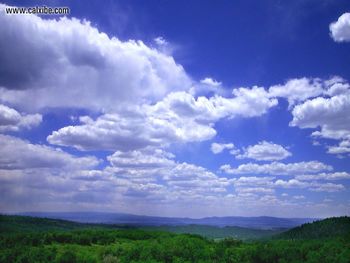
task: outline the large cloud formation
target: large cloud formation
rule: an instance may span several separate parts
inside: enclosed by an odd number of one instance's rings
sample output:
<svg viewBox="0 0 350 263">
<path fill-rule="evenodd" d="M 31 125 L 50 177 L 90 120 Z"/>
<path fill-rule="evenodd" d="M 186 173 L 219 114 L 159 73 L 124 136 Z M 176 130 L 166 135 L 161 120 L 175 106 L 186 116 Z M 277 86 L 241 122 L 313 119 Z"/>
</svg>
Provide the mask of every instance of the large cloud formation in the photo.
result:
<svg viewBox="0 0 350 263">
<path fill-rule="evenodd" d="M 246 117 L 251 117 L 263 115 L 270 107 L 277 105 L 277 100 L 269 98 L 267 93 L 263 88 L 253 87 L 252 89 L 242 88 L 234 90 L 234 97 L 230 98 L 215 96 L 210 98 L 202 97 L 194 98 L 191 94 L 184 92 L 171 93 L 162 100 L 153 105 L 143 105 L 129 110 L 119 111 L 119 113 L 107 114 L 100 116 L 97 120 L 85 119 L 83 125 L 64 127 L 48 136 L 48 141 L 53 144 L 76 147 L 81 150 L 130 150 L 143 148 L 150 145 L 157 146 L 164 146 L 174 142 L 182 143 L 207 140 L 212 138 L 216 135 L 216 131 L 213 127 L 215 122 L 223 118 Z"/>
<path fill-rule="evenodd" d="M 152 101 L 160 99 L 170 91 L 185 90 L 191 88 L 191 81 L 180 64 L 176 64 L 172 57 L 146 45 L 141 41 L 128 41 L 124 42 L 114 37 L 110 38 L 107 34 L 100 32 L 88 22 L 64 17 L 57 20 L 44 19 L 33 15 L 20 16 L 16 15 L 6 15 L 4 11 L 5 5 L 0 4 L 0 32 L 1 36 L 0 43 L 0 88 L 1 100 L 29 109 L 37 109 L 45 107 L 83 107 L 99 109 L 116 109 L 123 101 Z"/>
<path fill-rule="evenodd" d="M 340 140 L 339 146 L 329 146 L 328 152 L 332 154 L 336 154 L 349 153 L 350 129 L 350 87 L 348 83 L 337 84 L 330 87 L 325 93 L 329 96 L 323 97 L 319 97 L 307 100 L 303 103 L 296 106 L 292 111 L 293 119 L 290 123 L 291 126 L 296 126 L 302 128 L 309 128 L 320 129 L 313 132 L 312 136 L 319 138 L 325 138 L 329 139 Z"/>
<path fill-rule="evenodd" d="M 288 201 L 277 198 L 277 190 L 291 188 L 315 191 L 333 192 L 345 190 L 345 186 L 323 181 L 348 179 L 349 175 L 345 172 L 329 172 L 334 168 L 319 161 L 288 163 L 274 162 L 265 164 L 247 163 L 234 168 L 229 165 L 223 165 L 220 170 L 232 176 L 218 175 L 202 166 L 179 161 L 165 148 L 173 143 L 199 142 L 214 138 L 217 133 L 215 124 L 222 119 L 259 117 L 278 104 L 277 98 L 285 98 L 293 115 L 292 126 L 319 129 L 314 135 L 341 140 L 338 146 L 328 148 L 329 153 L 346 152 L 349 148 L 347 120 L 349 85 L 345 80 L 337 77 L 326 80 L 311 78 L 290 79 L 286 83 L 268 88 L 254 86 L 234 88 L 229 96 L 226 87 L 219 81 L 209 78 L 196 82 L 187 74 L 182 66 L 176 63 L 170 52 L 164 52 L 164 45 L 171 45 L 159 37 L 156 48 L 136 40 L 122 41 L 99 31 L 91 23 L 73 18 L 45 19 L 33 15 L 23 16 L 7 15 L 0 11 L 0 132 L 11 132 L 26 128 L 33 128 L 41 123 L 42 115 L 55 108 L 84 108 L 87 112 L 94 111 L 96 117 L 80 116 L 79 123 L 48 132 L 47 140 L 50 144 L 77 148 L 67 150 L 75 155 L 55 147 L 34 143 L 8 135 L 0 135 L 0 190 L 3 194 L 0 203 L 1 211 L 39 209 L 46 211 L 52 209 L 68 209 L 123 211 L 146 213 L 164 213 L 171 209 L 171 214 L 195 216 L 218 212 L 232 214 L 233 209 L 263 213 L 272 209 L 290 211 L 303 209 L 309 211 L 310 205 L 295 202 L 300 196 Z M 284 146 L 262 141 L 240 151 L 232 144 L 212 144 L 213 154 L 228 150 L 239 158 L 248 158 L 261 161 L 282 160 L 292 155 Z M 78 151 L 105 150 L 110 151 L 103 163 L 95 157 Z M 276 176 L 296 176 L 288 180 L 281 180 Z M 5 6 L 0 5 L 2 12 Z"/>
</svg>

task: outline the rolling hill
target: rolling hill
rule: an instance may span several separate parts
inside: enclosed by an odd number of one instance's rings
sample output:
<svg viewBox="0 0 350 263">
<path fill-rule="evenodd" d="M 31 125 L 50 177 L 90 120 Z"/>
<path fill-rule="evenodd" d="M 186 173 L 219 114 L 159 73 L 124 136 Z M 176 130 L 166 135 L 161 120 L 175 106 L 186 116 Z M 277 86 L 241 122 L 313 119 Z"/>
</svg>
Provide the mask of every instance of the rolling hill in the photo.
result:
<svg viewBox="0 0 350 263">
<path fill-rule="evenodd" d="M 148 231 L 161 231 L 181 234 L 180 233 L 194 234 L 213 239 L 233 238 L 243 240 L 249 240 L 267 238 L 281 232 L 286 229 L 271 230 L 253 229 L 232 226 L 222 227 L 199 225 L 189 225 L 173 226 L 169 225 L 157 226 L 143 226 L 115 224 L 81 223 L 58 219 L 42 218 L 36 217 L 0 215 L 0 233 L 12 233 L 35 232 L 60 231 L 82 230 L 87 229 L 140 229 Z"/>
<path fill-rule="evenodd" d="M 279 234 L 274 237 L 277 239 L 321 239 L 337 237 L 342 236 L 350 237 L 350 217 L 346 216 L 341 217 L 337 217 L 329 218 L 322 220 L 316 221 L 312 223 L 307 223 L 289 230 L 285 232 Z"/>
<path fill-rule="evenodd" d="M 350 252 L 349 217 L 333 218 L 323 220 L 301 226 L 277 235 L 273 238 L 248 242 L 237 240 L 239 234 L 249 239 L 249 235 L 258 236 L 266 230 L 244 229 L 237 227 L 217 227 L 198 225 L 132 227 L 128 226 L 79 223 L 53 219 L 2 215 L 0 219 L 0 262 L 53 262 L 62 263 L 87 262 L 94 263 L 117 262 L 124 263 L 135 262 L 200 262 L 204 263 L 217 262 L 245 262 L 249 263 L 294 262 L 323 262 L 328 263 L 341 262 L 348 263 Z M 231 235 L 231 238 L 217 239 L 205 238 L 195 233 L 213 237 L 225 234 Z M 164 230 L 175 232 L 190 232 L 193 234 L 181 234 L 166 232 Z"/>
<path fill-rule="evenodd" d="M 88 229 L 104 229 L 125 228 L 129 228 L 131 227 L 120 225 L 94 224 L 90 223 L 81 223 L 64 220 L 58 219 L 43 218 L 26 216 L 0 215 L 0 233 L 12 233 L 35 232 L 60 231 L 66 231 Z"/>
<path fill-rule="evenodd" d="M 260 217 L 242 217 L 238 216 L 222 217 L 208 217 L 196 219 L 192 218 L 166 217 L 147 216 L 117 213 L 85 212 L 29 212 L 27 213 L 21 213 L 20 215 L 36 217 L 40 217 L 56 219 L 60 219 L 84 223 L 123 224 L 149 226 L 161 226 L 165 225 L 170 226 L 198 225 L 215 226 L 219 227 L 232 226 L 260 229 L 272 229 L 291 228 L 316 220 L 315 218 L 282 218 L 262 216 Z"/>
<path fill-rule="evenodd" d="M 181 233 L 200 235 L 209 238 L 218 240 L 219 239 L 230 238 L 242 240 L 244 241 L 249 240 L 265 239 L 282 232 L 287 230 L 285 229 L 277 229 L 269 230 L 261 229 L 247 228 L 232 226 L 220 227 L 204 225 L 186 225 L 182 226 L 166 226 L 146 227 L 142 227 L 142 229 L 154 231 L 163 231 L 175 233 Z"/>
</svg>

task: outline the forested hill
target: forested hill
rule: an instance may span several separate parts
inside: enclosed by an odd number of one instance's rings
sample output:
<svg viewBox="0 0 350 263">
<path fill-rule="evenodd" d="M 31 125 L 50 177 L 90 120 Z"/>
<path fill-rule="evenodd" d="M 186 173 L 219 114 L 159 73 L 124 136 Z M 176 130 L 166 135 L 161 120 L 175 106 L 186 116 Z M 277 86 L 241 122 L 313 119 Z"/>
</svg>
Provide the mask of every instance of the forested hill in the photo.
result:
<svg viewBox="0 0 350 263">
<path fill-rule="evenodd" d="M 115 224 L 102 224 L 80 223 L 57 219 L 43 218 L 24 216 L 0 215 L 0 233 L 38 232 L 57 231 L 65 231 L 89 229 L 128 229 L 126 228 L 140 229 L 148 231 L 163 231 L 177 233 L 197 234 L 198 235 L 213 239 L 232 238 L 243 240 L 250 240 L 268 238 L 285 230 L 285 229 L 264 230 L 260 229 L 254 229 L 238 227 L 220 227 L 200 225 L 168 226 L 139 226 Z"/>
<path fill-rule="evenodd" d="M 160 263 L 164 262 L 225 263 L 273 263 L 300 262 L 313 263 L 317 262 L 332 263 L 349 263 L 350 250 L 349 217 L 328 219 L 291 230 L 287 234 L 281 235 L 281 239 L 270 239 L 261 241 L 245 242 L 232 238 L 227 238 L 216 240 L 191 234 L 181 234 L 159 231 L 160 227 L 156 227 L 147 231 L 139 228 L 115 229 L 119 225 L 104 225 L 82 224 L 59 220 L 9 216 L 0 216 L 0 263 L 25 262 L 52 262 L 61 263 L 65 262 L 74 263 L 82 262 L 97 263 L 114 262 L 127 263 L 131 262 L 138 263 L 149 262 Z M 203 230 L 202 226 L 190 231 Z M 291 235 L 300 237 L 291 240 Z M 229 232 L 228 228 L 220 228 Z"/>
<path fill-rule="evenodd" d="M 220 227 L 231 226 L 260 229 L 270 229 L 293 228 L 302 224 L 315 221 L 317 218 L 281 218 L 265 216 L 251 217 L 234 216 L 218 217 L 192 218 L 167 217 L 151 216 L 117 213 L 91 212 L 28 212 L 18 214 L 18 215 L 35 217 L 46 218 L 59 219 L 83 223 L 122 224 L 141 226 L 173 226 L 196 225 L 200 225 Z"/>
<path fill-rule="evenodd" d="M 346 237 L 350 237 L 350 217 L 346 216 L 341 217 L 337 217 L 329 218 L 311 223 L 307 223 L 284 232 L 275 236 L 276 239 L 318 239 L 338 237 L 341 236 Z"/>
<path fill-rule="evenodd" d="M 92 224 L 86 223 L 80 223 L 57 219 L 40 218 L 36 217 L 22 216 L 4 215 L 0 215 L 0 233 L 5 233 L 28 232 L 35 232 L 58 231 L 66 231 L 82 229 L 91 228 L 128 228 L 127 226 L 119 225 Z"/>
<path fill-rule="evenodd" d="M 163 231 L 181 234 L 193 234 L 202 236 L 208 238 L 217 240 L 227 238 L 231 238 L 245 241 L 250 240 L 259 240 L 271 238 L 272 236 L 287 230 L 285 229 L 278 229 L 268 230 L 245 228 L 233 226 L 220 227 L 201 225 L 186 225 L 184 226 L 164 226 L 146 227 L 142 227 L 142 229 L 150 231 Z"/>
</svg>

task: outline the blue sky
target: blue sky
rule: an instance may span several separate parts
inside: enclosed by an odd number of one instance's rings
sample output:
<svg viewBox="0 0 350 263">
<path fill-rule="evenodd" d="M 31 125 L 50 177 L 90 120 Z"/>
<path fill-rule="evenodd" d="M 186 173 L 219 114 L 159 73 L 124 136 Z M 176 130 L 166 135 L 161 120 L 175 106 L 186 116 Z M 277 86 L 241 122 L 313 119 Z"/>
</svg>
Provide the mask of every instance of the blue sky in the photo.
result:
<svg viewBox="0 0 350 263">
<path fill-rule="evenodd" d="M 346 1 L 270 1 L 164 1 L 64 1 L 6 1 L 1 5 L 0 76 L 0 186 L 2 194 L 0 205 L 1 212 L 44 211 L 103 211 L 166 216 L 188 216 L 192 217 L 234 215 L 253 216 L 267 215 L 286 217 L 324 217 L 350 214 L 350 118 L 350 77 L 348 63 L 350 56 L 350 15 Z M 69 6 L 71 14 L 66 17 L 4 14 L 5 6 Z"/>
</svg>

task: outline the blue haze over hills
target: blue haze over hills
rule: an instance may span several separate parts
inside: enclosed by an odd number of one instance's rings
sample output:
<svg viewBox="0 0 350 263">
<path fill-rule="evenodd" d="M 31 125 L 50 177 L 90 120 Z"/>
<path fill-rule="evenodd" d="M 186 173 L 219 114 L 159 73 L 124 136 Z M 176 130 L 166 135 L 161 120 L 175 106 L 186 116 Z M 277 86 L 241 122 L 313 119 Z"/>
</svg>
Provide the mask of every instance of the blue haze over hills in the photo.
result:
<svg viewBox="0 0 350 263">
<path fill-rule="evenodd" d="M 192 218 L 170 217 L 166 217 L 148 216 L 118 213 L 88 212 L 26 212 L 19 215 L 50 218 L 53 219 L 60 219 L 84 223 L 123 224 L 145 226 L 154 226 L 169 225 L 173 226 L 190 225 L 206 225 L 219 227 L 232 226 L 261 229 L 293 228 L 299 225 L 317 220 L 316 218 L 283 218 L 263 216 L 257 217 L 244 217 L 238 216 L 216 217 Z"/>
</svg>

